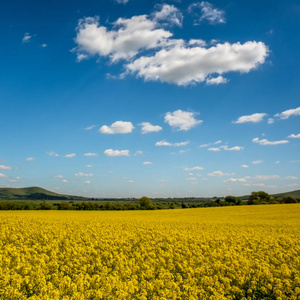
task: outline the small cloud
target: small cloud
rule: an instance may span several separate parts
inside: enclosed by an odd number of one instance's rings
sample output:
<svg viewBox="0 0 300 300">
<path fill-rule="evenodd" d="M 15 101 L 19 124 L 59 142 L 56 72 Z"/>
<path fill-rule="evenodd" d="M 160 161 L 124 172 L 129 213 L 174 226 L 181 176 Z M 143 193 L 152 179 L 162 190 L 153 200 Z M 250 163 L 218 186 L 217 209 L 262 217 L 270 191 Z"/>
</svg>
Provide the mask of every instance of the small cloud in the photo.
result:
<svg viewBox="0 0 300 300">
<path fill-rule="evenodd" d="M 76 156 L 76 154 L 74 153 L 69 153 L 71 154 L 67 154 L 63 157 L 68 158 L 72 158 Z"/>
<path fill-rule="evenodd" d="M 104 154 L 111 157 L 120 156 L 129 156 L 129 152 L 130 154 L 129 150 L 118 150 L 108 149 L 104 151 Z"/>
<path fill-rule="evenodd" d="M 28 161 L 35 161 L 35 158 L 33 157 L 29 157 L 25 159 Z"/>
<path fill-rule="evenodd" d="M 53 151 L 49 151 L 51 152 L 47 152 L 48 155 L 54 157 L 58 157 L 59 155 Z"/>
<path fill-rule="evenodd" d="M 54 177 L 59 178 L 61 179 L 65 177 L 62 175 L 58 175 Z"/>
<path fill-rule="evenodd" d="M 211 3 L 205 1 L 201 1 L 203 2 L 191 4 L 188 9 L 189 12 L 195 12 L 196 16 L 198 17 L 200 22 L 206 20 L 211 24 L 225 23 L 226 22 L 225 17 L 225 13 L 224 11 L 214 7 Z M 198 9 L 202 10 L 201 11 L 200 17 L 198 14 L 196 10 Z M 194 23 L 197 24 L 197 22 Z"/>
<path fill-rule="evenodd" d="M 198 147 L 201 148 L 207 147 L 211 144 L 203 144 Z"/>
<path fill-rule="evenodd" d="M 186 180 L 194 182 L 197 181 L 197 178 L 193 177 L 188 177 Z"/>
<path fill-rule="evenodd" d="M 283 179 L 291 180 L 295 180 L 300 179 L 298 177 L 294 176 L 287 176 Z"/>
<path fill-rule="evenodd" d="M 255 160 L 257 161 L 252 161 L 252 164 L 259 164 L 263 163 L 263 160 Z"/>
<path fill-rule="evenodd" d="M 266 140 L 268 139 L 262 139 L 260 140 L 259 138 L 255 138 L 251 140 L 253 141 L 251 142 L 258 143 L 258 144 L 263 146 L 270 145 L 276 145 L 289 143 L 289 141 L 287 140 L 271 141 Z"/>
<path fill-rule="evenodd" d="M 152 162 L 146 161 L 142 163 L 144 164 L 142 165 L 152 165 Z"/>
<path fill-rule="evenodd" d="M 130 0 L 113 0 L 119 4 L 125 4 Z"/>
<path fill-rule="evenodd" d="M 96 153 L 85 153 L 84 156 L 89 157 L 96 157 L 99 155 Z"/>
<path fill-rule="evenodd" d="M 83 129 L 86 130 L 88 131 L 91 130 L 97 126 L 98 125 L 91 125 Z"/>
<path fill-rule="evenodd" d="M 73 174 L 78 177 L 91 177 L 95 174 L 89 173 L 78 172 L 78 173 Z"/>
<path fill-rule="evenodd" d="M 238 124 L 250 122 L 255 123 L 261 122 L 266 115 L 265 113 L 254 113 L 256 114 L 249 115 L 245 115 L 240 117 L 235 121 L 233 121 L 233 123 Z"/>
<path fill-rule="evenodd" d="M 0 165 L 0 170 L 3 170 L 8 171 L 12 169 L 10 166 Z"/>
<path fill-rule="evenodd" d="M 214 78 L 207 78 L 206 81 L 207 85 L 215 85 L 224 84 L 228 82 L 228 80 L 222 76 L 220 74 L 218 77 Z"/>
<path fill-rule="evenodd" d="M 222 150 L 221 149 L 216 147 L 211 147 L 213 148 L 208 148 L 208 152 L 209 151 L 217 152 Z"/>
<path fill-rule="evenodd" d="M 91 184 L 91 181 L 88 180 L 83 183 L 87 184 Z"/>
<path fill-rule="evenodd" d="M 249 166 L 244 164 L 240 166 L 243 168 L 249 168 Z"/>
<path fill-rule="evenodd" d="M 22 42 L 25 43 L 29 43 L 32 37 L 29 33 L 25 33 L 24 37 L 22 38 Z"/>
<path fill-rule="evenodd" d="M 224 173 L 221 171 L 215 171 L 213 172 L 208 174 L 208 176 L 214 177 L 218 177 L 230 175 L 226 173 Z"/>
<path fill-rule="evenodd" d="M 158 22 L 167 22 L 168 24 L 172 24 L 176 25 L 180 27 L 182 26 L 182 22 L 183 18 L 182 14 L 176 7 L 172 5 L 164 4 L 161 9 L 160 11 L 154 13 L 154 20 Z"/>
<path fill-rule="evenodd" d="M 283 120 L 290 118 L 292 116 L 300 116 L 300 107 L 294 109 L 290 109 L 282 112 L 275 115 L 275 117 L 277 117 Z"/>
<path fill-rule="evenodd" d="M 0 178 L 6 178 L 7 176 L 5 174 L 1 173 L 0 174 Z"/>
<path fill-rule="evenodd" d="M 143 153 L 143 151 L 139 150 L 137 150 L 134 155 L 135 156 L 144 154 Z"/>
<path fill-rule="evenodd" d="M 167 123 L 172 127 L 178 130 L 179 131 L 186 131 L 202 123 L 204 121 L 200 120 L 197 120 L 195 117 L 198 113 L 179 110 L 172 112 L 167 112 L 164 118 L 165 119 L 165 123 Z"/>
<path fill-rule="evenodd" d="M 134 183 L 134 181 L 132 180 L 128 180 L 128 183 Z"/>
<path fill-rule="evenodd" d="M 65 179 L 64 179 L 60 182 L 67 183 L 69 181 Z"/>
<path fill-rule="evenodd" d="M 287 137 L 290 138 L 300 138 L 300 133 L 298 134 L 291 134 Z"/>
<path fill-rule="evenodd" d="M 204 168 L 200 166 L 197 166 L 193 167 L 190 168 L 186 167 L 185 166 L 184 171 L 200 171 L 204 169 Z"/>
<path fill-rule="evenodd" d="M 244 178 L 230 178 L 224 181 L 225 182 L 234 182 L 235 183 L 236 182 L 240 182 L 244 183 L 248 181 Z"/>
<path fill-rule="evenodd" d="M 281 161 L 276 161 L 275 164 L 279 164 L 280 162 Z"/>
<path fill-rule="evenodd" d="M 255 179 L 253 180 L 264 181 L 274 179 L 280 179 L 280 176 L 278 175 L 257 175 L 253 177 Z"/>
<path fill-rule="evenodd" d="M 273 124 L 274 122 L 274 118 L 268 118 L 268 124 Z"/>
<path fill-rule="evenodd" d="M 76 58 L 77 62 L 81 62 L 81 61 L 89 58 L 90 57 L 86 54 L 82 53 L 78 53 Z"/>
<path fill-rule="evenodd" d="M 228 146 L 224 145 L 226 146 L 223 146 L 219 147 L 227 151 L 238 151 L 243 150 L 243 147 L 237 146 L 231 147 L 233 148 L 228 148 Z"/>
<path fill-rule="evenodd" d="M 89 164 L 85 166 L 88 168 L 92 168 L 94 166 Z"/>
<path fill-rule="evenodd" d="M 185 146 L 189 144 L 189 141 L 182 142 L 176 143 L 170 143 L 164 140 L 158 142 L 157 143 L 156 141 L 155 146 L 169 146 L 178 147 Z"/>
<path fill-rule="evenodd" d="M 215 145 L 222 143 L 222 140 L 217 140 L 219 141 L 214 142 Z"/>
<path fill-rule="evenodd" d="M 130 122 L 117 121 L 115 122 L 109 126 L 105 125 L 100 128 L 99 131 L 100 132 L 104 134 L 122 134 L 131 133 L 134 128 L 133 124 Z"/>
<path fill-rule="evenodd" d="M 47 46 L 48 45 L 44 43 L 42 44 L 41 45 L 42 48 L 46 48 Z"/>
<path fill-rule="evenodd" d="M 142 126 L 142 134 L 145 134 L 153 132 L 158 132 L 162 130 L 162 127 L 158 125 L 152 125 L 151 123 L 147 122 L 143 122 L 138 125 Z"/>
</svg>

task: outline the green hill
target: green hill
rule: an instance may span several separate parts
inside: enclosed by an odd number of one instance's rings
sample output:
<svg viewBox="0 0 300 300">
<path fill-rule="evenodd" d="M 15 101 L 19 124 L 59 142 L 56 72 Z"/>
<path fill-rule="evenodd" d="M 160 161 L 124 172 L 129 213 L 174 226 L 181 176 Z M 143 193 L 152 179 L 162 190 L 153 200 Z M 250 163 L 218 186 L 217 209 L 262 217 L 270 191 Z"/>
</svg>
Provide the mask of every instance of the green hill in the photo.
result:
<svg viewBox="0 0 300 300">
<path fill-rule="evenodd" d="M 296 190 L 294 191 L 287 192 L 275 194 L 271 195 L 274 197 L 284 197 L 289 196 L 295 198 L 300 199 L 300 190 Z"/>
<path fill-rule="evenodd" d="M 39 199 L 52 200 L 56 200 L 60 199 L 65 200 L 72 198 L 72 196 L 70 196 L 64 195 L 49 191 L 45 189 L 38 187 L 26 187 L 24 188 L 0 188 L 0 199 Z"/>
</svg>

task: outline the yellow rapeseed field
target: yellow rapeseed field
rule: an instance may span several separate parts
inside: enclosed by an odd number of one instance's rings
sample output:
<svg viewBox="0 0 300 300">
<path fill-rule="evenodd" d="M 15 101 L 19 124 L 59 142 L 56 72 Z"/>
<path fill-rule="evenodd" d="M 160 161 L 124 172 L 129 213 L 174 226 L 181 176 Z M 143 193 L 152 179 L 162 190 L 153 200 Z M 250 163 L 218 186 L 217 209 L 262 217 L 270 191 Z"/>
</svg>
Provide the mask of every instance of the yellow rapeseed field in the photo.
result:
<svg viewBox="0 0 300 300">
<path fill-rule="evenodd" d="M 0 299 L 10 300 L 35 299 L 83 299 L 215 299 L 300 299 L 300 204 L 295 204 L 283 205 L 251 206 L 153 211 L 100 211 L 94 212 L 72 211 L 0 211 Z"/>
</svg>

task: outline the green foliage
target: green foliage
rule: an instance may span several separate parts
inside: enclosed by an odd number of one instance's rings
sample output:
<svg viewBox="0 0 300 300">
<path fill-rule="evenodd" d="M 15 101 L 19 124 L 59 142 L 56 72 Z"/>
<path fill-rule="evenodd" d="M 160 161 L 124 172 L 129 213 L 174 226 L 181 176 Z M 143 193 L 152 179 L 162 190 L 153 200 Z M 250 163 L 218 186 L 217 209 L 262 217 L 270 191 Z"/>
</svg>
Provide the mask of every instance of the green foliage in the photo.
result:
<svg viewBox="0 0 300 300">
<path fill-rule="evenodd" d="M 242 202 L 240 198 L 238 197 L 233 196 L 229 195 L 225 197 L 224 200 L 228 203 L 232 205 L 241 205 Z"/>
<path fill-rule="evenodd" d="M 145 209 L 153 209 L 154 207 L 152 203 L 152 200 L 149 198 L 145 196 L 142 197 L 137 200 L 140 207 L 140 208 Z"/>
<path fill-rule="evenodd" d="M 267 193 L 263 191 L 259 191 L 255 192 L 252 192 L 248 199 L 248 205 L 259 204 L 267 204 L 271 202 L 271 196 Z"/>
</svg>

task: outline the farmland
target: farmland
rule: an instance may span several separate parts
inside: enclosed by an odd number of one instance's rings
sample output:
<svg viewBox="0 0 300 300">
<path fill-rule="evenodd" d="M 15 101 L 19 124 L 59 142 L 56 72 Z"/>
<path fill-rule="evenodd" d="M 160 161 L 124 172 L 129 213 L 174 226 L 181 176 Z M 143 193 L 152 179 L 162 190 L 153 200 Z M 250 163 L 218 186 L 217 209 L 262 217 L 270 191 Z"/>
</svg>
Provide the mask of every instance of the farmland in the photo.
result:
<svg viewBox="0 0 300 300">
<path fill-rule="evenodd" d="M 220 207 L 201 209 L 136 211 L 0 211 L 0 299 L 177 299 L 300 299 L 300 204 L 284 204 L 277 205 Z"/>
</svg>

